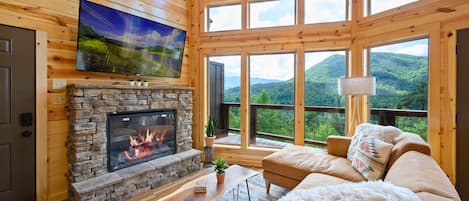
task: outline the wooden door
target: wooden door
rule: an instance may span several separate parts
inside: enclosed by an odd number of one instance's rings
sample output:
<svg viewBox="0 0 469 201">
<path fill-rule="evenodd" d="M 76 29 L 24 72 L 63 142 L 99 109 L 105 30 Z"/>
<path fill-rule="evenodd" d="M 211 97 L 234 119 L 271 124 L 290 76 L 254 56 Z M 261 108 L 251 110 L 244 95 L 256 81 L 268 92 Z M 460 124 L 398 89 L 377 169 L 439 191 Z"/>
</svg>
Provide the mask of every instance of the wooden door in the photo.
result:
<svg viewBox="0 0 469 201">
<path fill-rule="evenodd" d="M 35 200 L 35 136 L 35 38 L 35 31 L 23 29 L 8 26 L 0 25 L 0 200 L 10 201 L 28 201 Z"/>
<path fill-rule="evenodd" d="M 457 123 L 456 152 L 456 188 L 460 195 L 462 200 L 469 200 L 469 162 L 468 158 L 469 150 L 469 79 L 467 79 L 469 76 L 469 29 L 466 29 L 457 31 Z"/>
<path fill-rule="evenodd" d="M 218 136 L 221 133 L 225 135 L 227 131 L 226 124 L 226 120 L 225 116 L 227 112 L 222 106 L 224 102 L 224 65 L 225 64 L 211 61 L 209 63 L 209 115 L 217 120 L 217 124 L 216 126 L 217 130 L 216 132 Z"/>
</svg>

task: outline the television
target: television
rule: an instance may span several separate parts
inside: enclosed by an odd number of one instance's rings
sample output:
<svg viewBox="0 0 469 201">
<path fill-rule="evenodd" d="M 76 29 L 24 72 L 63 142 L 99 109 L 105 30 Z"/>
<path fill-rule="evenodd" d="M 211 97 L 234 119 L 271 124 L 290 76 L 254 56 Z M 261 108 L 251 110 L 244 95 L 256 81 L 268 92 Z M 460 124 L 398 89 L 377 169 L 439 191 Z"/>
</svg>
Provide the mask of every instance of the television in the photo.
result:
<svg viewBox="0 0 469 201">
<path fill-rule="evenodd" d="M 76 70 L 81 71 L 86 71 L 116 73 L 141 76 L 150 76 L 180 78 L 183 56 L 186 34 L 184 30 L 179 29 L 107 7 L 85 0 L 80 0 L 77 53 L 76 58 Z"/>
</svg>

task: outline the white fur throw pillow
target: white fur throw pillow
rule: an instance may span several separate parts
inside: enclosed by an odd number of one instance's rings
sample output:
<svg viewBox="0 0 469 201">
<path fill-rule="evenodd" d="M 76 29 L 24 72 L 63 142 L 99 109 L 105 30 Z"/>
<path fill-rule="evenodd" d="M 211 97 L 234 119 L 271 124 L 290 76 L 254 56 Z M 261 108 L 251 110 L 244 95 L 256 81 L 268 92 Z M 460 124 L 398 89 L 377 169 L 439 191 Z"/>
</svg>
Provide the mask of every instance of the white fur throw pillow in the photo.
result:
<svg viewBox="0 0 469 201">
<path fill-rule="evenodd" d="M 375 180 L 382 179 L 384 174 L 386 165 L 389 159 L 392 149 L 393 145 L 380 140 L 372 136 L 367 136 L 362 138 L 359 144 L 359 149 L 355 153 L 355 155 L 352 161 L 352 166 L 359 172 L 368 180 Z"/>
<path fill-rule="evenodd" d="M 383 141 L 387 143 L 394 144 L 395 142 L 395 138 L 399 136 L 402 132 L 401 130 L 395 127 L 391 126 L 384 126 L 367 123 L 363 123 L 365 124 L 361 124 L 356 128 L 355 133 L 355 135 L 353 136 L 348 150 L 347 157 L 348 160 L 352 161 L 356 151 L 358 149 L 358 145 L 361 139 L 362 138 L 368 136 L 372 136 Z"/>
<path fill-rule="evenodd" d="M 379 181 L 375 181 L 371 182 L 347 183 L 336 185 L 322 186 L 310 189 L 297 189 L 292 191 L 278 201 L 419 201 L 419 199 L 415 193 L 406 188 L 396 186 L 390 183 Z"/>
</svg>

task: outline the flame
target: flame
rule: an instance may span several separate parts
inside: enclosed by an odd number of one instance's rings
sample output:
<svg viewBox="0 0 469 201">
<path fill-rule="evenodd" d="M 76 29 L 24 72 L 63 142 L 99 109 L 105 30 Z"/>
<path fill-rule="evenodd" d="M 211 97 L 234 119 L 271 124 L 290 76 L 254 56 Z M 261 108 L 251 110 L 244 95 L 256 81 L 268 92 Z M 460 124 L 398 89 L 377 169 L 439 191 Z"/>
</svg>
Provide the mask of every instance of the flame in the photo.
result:
<svg viewBox="0 0 469 201">
<path fill-rule="evenodd" d="M 165 128 L 161 130 L 150 130 L 150 128 L 146 128 L 144 136 L 142 135 L 140 127 L 137 131 L 137 136 L 128 136 L 129 138 L 132 149 L 129 148 L 129 150 L 123 151 L 124 156 L 131 161 L 139 159 L 151 154 L 152 154 L 152 149 L 156 148 L 158 149 L 163 143 L 165 139 L 167 134 L 168 128 Z"/>
<path fill-rule="evenodd" d="M 130 145 L 133 146 L 137 146 L 141 143 L 138 143 L 138 142 L 134 137 L 130 136 L 129 137 L 130 141 Z"/>
</svg>

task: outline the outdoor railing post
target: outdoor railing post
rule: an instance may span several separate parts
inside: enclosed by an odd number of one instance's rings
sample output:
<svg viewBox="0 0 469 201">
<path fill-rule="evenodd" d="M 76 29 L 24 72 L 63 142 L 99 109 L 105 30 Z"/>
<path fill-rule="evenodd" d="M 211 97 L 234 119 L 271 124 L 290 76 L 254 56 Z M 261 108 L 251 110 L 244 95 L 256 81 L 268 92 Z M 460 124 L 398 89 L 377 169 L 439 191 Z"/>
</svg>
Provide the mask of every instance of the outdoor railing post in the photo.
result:
<svg viewBox="0 0 469 201">
<path fill-rule="evenodd" d="M 257 107 L 252 105 L 250 107 L 250 142 L 248 143 L 253 144 L 257 143 L 256 142 L 257 126 Z"/>
</svg>

